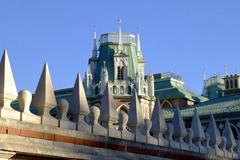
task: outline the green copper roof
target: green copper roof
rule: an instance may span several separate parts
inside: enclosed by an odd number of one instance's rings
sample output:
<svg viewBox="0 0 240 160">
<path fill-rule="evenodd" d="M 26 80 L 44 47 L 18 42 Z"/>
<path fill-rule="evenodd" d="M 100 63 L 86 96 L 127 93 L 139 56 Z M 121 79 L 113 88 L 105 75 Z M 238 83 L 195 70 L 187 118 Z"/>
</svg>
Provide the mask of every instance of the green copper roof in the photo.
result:
<svg viewBox="0 0 240 160">
<path fill-rule="evenodd" d="M 169 77 L 163 74 L 156 74 L 155 76 L 154 74 L 155 84 L 155 96 L 160 98 L 160 100 L 171 99 L 179 98 L 186 99 L 196 102 L 202 102 L 207 100 L 207 98 L 200 96 L 191 91 L 190 91 L 186 88 L 185 87 L 183 82 L 179 80 Z"/>
<path fill-rule="evenodd" d="M 224 114 L 231 113 L 240 112 L 240 95 L 236 96 L 226 96 L 214 99 L 212 99 L 208 101 L 200 103 L 194 106 L 185 106 L 187 107 L 186 109 L 182 109 L 181 112 L 183 117 L 192 117 L 193 113 L 195 107 L 197 107 L 198 112 L 200 116 L 204 116 L 214 114 Z M 168 119 L 173 117 L 174 111 L 173 109 L 165 109 L 164 112 L 164 117 Z"/>
<path fill-rule="evenodd" d="M 101 75 L 101 70 L 104 64 L 103 62 L 105 61 L 109 76 L 109 80 L 112 81 L 114 80 L 114 61 L 113 59 L 115 51 L 117 51 L 117 48 L 118 44 L 116 43 L 103 43 L 99 48 L 99 55 L 96 72 L 94 73 L 96 73 L 94 77 L 94 82 L 97 83 L 100 81 Z M 136 54 L 135 45 L 134 45 L 130 43 L 126 43 L 122 45 L 122 52 L 128 56 L 128 76 L 129 80 L 134 80 L 135 78 L 136 72 L 138 68 L 138 63 Z"/>
</svg>

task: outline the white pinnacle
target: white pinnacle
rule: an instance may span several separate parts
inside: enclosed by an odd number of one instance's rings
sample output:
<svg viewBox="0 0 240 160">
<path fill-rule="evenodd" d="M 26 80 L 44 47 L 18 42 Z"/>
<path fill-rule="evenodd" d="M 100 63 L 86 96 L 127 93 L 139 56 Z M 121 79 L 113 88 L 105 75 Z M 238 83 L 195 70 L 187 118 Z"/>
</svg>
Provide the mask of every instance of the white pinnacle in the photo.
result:
<svg viewBox="0 0 240 160">
<path fill-rule="evenodd" d="M 34 106 L 38 108 L 39 112 L 40 115 L 44 114 L 45 107 L 47 110 L 45 111 L 49 111 L 51 108 L 56 106 L 57 105 L 56 98 L 54 93 L 54 89 L 52 83 L 51 77 L 49 69 L 47 62 L 46 62 L 43 69 L 37 88 L 33 97 L 32 103 L 33 105 Z"/>
<path fill-rule="evenodd" d="M 15 100 L 17 98 L 18 94 L 16 86 L 13 75 L 9 59 L 7 52 L 7 50 L 4 50 L 0 65 L 0 99 L 1 97 L 0 101 L 4 102 L 3 101 L 4 99 Z"/>
</svg>

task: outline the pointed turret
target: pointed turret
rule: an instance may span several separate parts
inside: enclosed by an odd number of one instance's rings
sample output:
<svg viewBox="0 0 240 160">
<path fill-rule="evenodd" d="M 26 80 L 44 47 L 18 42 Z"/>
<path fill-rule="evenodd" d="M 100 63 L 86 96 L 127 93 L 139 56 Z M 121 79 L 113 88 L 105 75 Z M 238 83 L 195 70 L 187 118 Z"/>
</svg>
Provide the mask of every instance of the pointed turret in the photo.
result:
<svg viewBox="0 0 240 160">
<path fill-rule="evenodd" d="M 18 94 L 16 86 L 13 75 L 9 59 L 7 52 L 7 50 L 4 50 L 0 65 L 0 103 L 1 107 L 11 108 L 10 105 L 11 102 L 17 98 Z"/>
<path fill-rule="evenodd" d="M 121 52 L 122 50 L 122 33 L 121 29 L 122 21 L 120 17 L 118 20 L 118 34 L 119 38 L 118 43 L 118 52 Z"/>
<path fill-rule="evenodd" d="M 73 120 L 74 122 L 78 122 L 78 120 L 82 119 L 90 113 L 89 108 L 85 93 L 83 86 L 82 81 L 80 77 L 80 74 L 78 73 L 74 86 L 72 93 L 73 99 L 72 98 L 72 103 L 71 112 L 73 116 Z"/>
<path fill-rule="evenodd" d="M 142 113 L 142 108 L 139 102 L 139 100 L 136 92 L 134 89 L 133 94 L 131 100 L 130 106 L 128 114 L 129 115 L 128 126 L 133 132 L 134 132 L 138 131 L 136 130 L 142 128 L 144 125 L 144 121 Z"/>
<path fill-rule="evenodd" d="M 212 116 L 211 114 L 208 127 L 206 132 L 210 137 L 209 145 L 212 146 L 218 147 L 218 146 L 221 142 L 221 135 L 218 128 L 217 127 L 213 114 Z"/>
<path fill-rule="evenodd" d="M 193 117 L 192 119 L 191 128 L 193 132 L 193 138 L 192 136 L 193 142 L 193 143 L 197 144 L 200 148 L 201 143 L 205 138 L 205 134 L 202 127 L 201 122 L 199 118 L 199 116 L 196 108 L 195 108 Z"/>
<path fill-rule="evenodd" d="M 97 36 L 96 31 L 96 27 L 94 24 L 94 33 L 93 37 L 94 41 L 93 39 L 93 45 L 92 58 L 97 58 L 98 51 L 97 46 Z"/>
<path fill-rule="evenodd" d="M 142 51 L 141 46 L 140 39 L 140 35 L 138 32 L 137 37 L 137 55 L 138 59 L 143 59 Z"/>
<path fill-rule="evenodd" d="M 183 142 L 183 139 L 186 135 L 187 137 L 187 132 L 184 121 L 181 115 L 181 110 L 180 112 L 179 106 L 176 106 L 173 119 L 172 123 L 174 128 L 173 136 L 180 142 Z"/>
<path fill-rule="evenodd" d="M 112 126 L 112 125 L 118 121 L 118 114 L 116 110 L 116 108 L 112 94 L 110 90 L 109 83 L 107 82 L 105 89 L 104 94 L 101 100 L 101 102 L 100 111 L 101 111 L 99 120 L 103 125 L 104 127 L 108 128 Z"/>
<path fill-rule="evenodd" d="M 42 115 L 46 114 L 48 115 L 50 110 L 57 105 L 56 98 L 55 96 L 53 87 L 51 77 L 49 70 L 49 68 L 47 62 L 46 62 L 43 69 L 40 79 L 38 83 L 38 85 L 33 98 L 32 103 L 33 106 L 37 107 L 39 115 L 43 116 Z"/>
<path fill-rule="evenodd" d="M 154 137 L 158 138 L 158 142 L 160 142 L 157 144 L 161 144 L 164 145 L 164 141 L 163 134 L 164 133 L 167 131 L 167 127 L 165 119 L 163 113 L 162 107 L 158 98 L 157 97 L 155 104 L 153 112 L 151 119 L 152 121 L 152 125 L 151 132 L 152 132 Z"/>
<path fill-rule="evenodd" d="M 92 92 L 92 81 L 93 79 L 90 69 L 89 65 L 86 73 L 85 71 L 85 76 L 84 81 L 83 85 L 84 83 L 84 88 L 87 96 L 91 96 Z"/>
<path fill-rule="evenodd" d="M 231 152 L 233 152 L 233 150 L 237 145 L 237 143 L 235 139 L 231 128 L 230 123 L 228 119 L 226 119 L 225 124 L 225 126 L 223 132 L 223 136 L 226 137 L 226 149 Z"/>
</svg>

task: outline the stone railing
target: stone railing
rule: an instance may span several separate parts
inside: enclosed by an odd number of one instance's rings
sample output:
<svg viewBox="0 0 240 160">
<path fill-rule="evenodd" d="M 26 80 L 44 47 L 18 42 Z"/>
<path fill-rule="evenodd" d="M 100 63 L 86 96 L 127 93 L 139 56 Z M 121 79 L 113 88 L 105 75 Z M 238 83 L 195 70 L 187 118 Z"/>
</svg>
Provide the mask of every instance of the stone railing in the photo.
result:
<svg viewBox="0 0 240 160">
<path fill-rule="evenodd" d="M 100 107 L 93 106 L 89 107 L 85 94 L 80 76 L 77 76 L 72 93 L 72 100 L 69 102 L 64 99 L 56 100 L 47 63 L 45 64 L 34 97 L 28 90 L 22 90 L 17 93 L 16 87 L 12 73 L 7 53 L 5 50 L 0 65 L 0 100 L 1 104 L 0 125 L 1 142 L 0 149 L 0 157 L 8 158 L 16 156 L 29 156 L 29 155 L 58 158 L 81 159 L 118 159 L 149 159 L 159 157 L 174 158 L 179 159 L 179 157 L 186 159 L 238 159 L 239 145 L 239 141 L 236 141 L 232 132 L 228 118 L 226 120 L 222 135 L 217 127 L 213 114 L 210 118 L 208 128 L 204 132 L 196 108 L 194 111 L 191 128 L 186 128 L 178 106 L 176 107 L 172 122 L 167 124 L 165 121 L 162 108 L 158 100 L 156 102 L 151 119 L 143 119 L 141 107 L 136 92 L 133 92 L 130 106 L 128 114 L 122 111 L 118 113 L 114 104 L 114 100 L 107 83 Z M 55 107 L 57 108 L 57 116 L 52 116 L 49 111 Z M 15 110 L 11 106 L 12 101 L 17 101 L 18 105 Z M 30 111 L 33 109 L 29 106 L 33 106 L 37 111 L 36 115 Z"/>
</svg>

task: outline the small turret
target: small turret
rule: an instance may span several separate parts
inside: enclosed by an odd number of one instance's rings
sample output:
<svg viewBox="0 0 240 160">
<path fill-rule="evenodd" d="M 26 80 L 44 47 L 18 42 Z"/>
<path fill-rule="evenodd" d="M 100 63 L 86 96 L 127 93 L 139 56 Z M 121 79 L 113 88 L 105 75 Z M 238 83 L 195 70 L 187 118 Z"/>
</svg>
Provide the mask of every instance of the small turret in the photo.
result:
<svg viewBox="0 0 240 160">
<path fill-rule="evenodd" d="M 95 74 L 96 68 L 97 66 L 98 54 L 97 41 L 96 28 L 94 25 L 94 29 L 93 44 L 92 56 L 89 60 L 89 62 L 91 73 L 91 74 Z"/>
<path fill-rule="evenodd" d="M 148 75 L 147 77 L 148 91 L 148 96 L 150 97 L 154 97 L 154 79 L 153 75 Z"/>
<path fill-rule="evenodd" d="M 105 87 L 109 79 L 108 72 L 106 65 L 106 64 L 105 60 L 104 63 L 103 61 L 104 65 L 101 72 L 101 91 L 103 92 L 105 89 Z"/>
<path fill-rule="evenodd" d="M 92 92 L 91 86 L 92 88 L 92 81 L 93 79 L 89 66 L 86 73 L 85 71 L 84 85 L 84 88 L 87 96 L 91 96 Z"/>
</svg>

